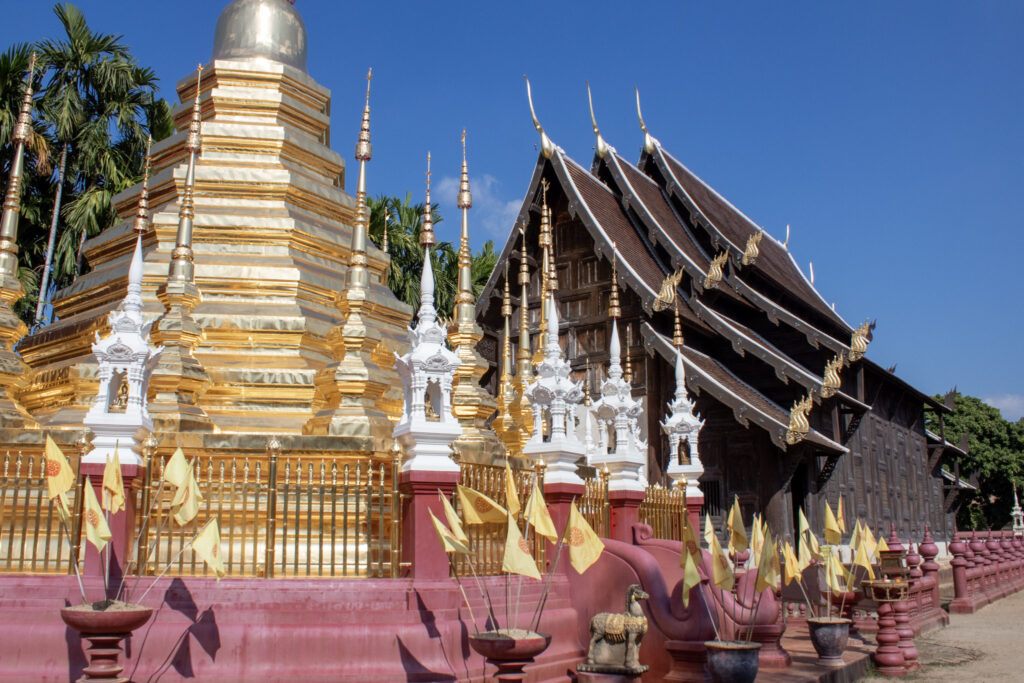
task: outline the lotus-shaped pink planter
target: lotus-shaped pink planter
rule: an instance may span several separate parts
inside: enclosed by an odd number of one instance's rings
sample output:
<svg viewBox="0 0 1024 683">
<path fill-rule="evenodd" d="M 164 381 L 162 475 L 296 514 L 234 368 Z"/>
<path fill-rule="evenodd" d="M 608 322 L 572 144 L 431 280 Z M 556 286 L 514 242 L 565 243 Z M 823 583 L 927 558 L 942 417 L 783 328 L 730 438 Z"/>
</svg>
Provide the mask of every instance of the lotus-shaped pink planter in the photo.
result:
<svg viewBox="0 0 1024 683">
<path fill-rule="evenodd" d="M 504 630 L 485 632 L 469 636 L 470 645 L 477 652 L 498 668 L 495 680 L 504 683 L 509 683 L 526 680 L 523 668 L 547 648 L 551 640 L 551 635 L 537 633 L 520 629 Z"/>
<path fill-rule="evenodd" d="M 82 638 L 89 641 L 90 647 L 85 650 L 90 662 L 83 670 L 84 675 L 77 683 L 88 683 L 94 681 L 129 681 L 119 676 L 123 669 L 119 662 L 121 651 L 120 641 L 147 622 L 153 613 L 152 608 L 118 602 L 114 602 L 106 610 L 95 610 L 91 604 L 84 604 L 61 609 L 61 617 L 68 626 L 81 634 Z"/>
</svg>

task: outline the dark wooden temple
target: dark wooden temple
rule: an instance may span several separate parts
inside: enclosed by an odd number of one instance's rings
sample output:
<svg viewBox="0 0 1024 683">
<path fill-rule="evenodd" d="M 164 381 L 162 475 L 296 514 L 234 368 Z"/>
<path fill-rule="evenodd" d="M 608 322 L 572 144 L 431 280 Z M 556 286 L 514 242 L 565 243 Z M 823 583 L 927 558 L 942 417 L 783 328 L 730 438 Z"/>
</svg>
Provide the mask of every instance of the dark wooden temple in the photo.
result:
<svg viewBox="0 0 1024 683">
<path fill-rule="evenodd" d="M 762 510 L 774 529 L 793 531 L 798 507 L 803 506 L 815 530 L 822 531 L 824 498 L 834 506 L 842 493 L 847 517 L 861 516 L 877 529 L 893 520 L 901 534 L 919 537 L 927 523 L 937 538 L 952 535 L 959 479 L 944 477 L 939 456 L 959 450 L 941 437 L 942 424 L 925 426 L 926 405 L 942 416 L 949 408 L 861 356 L 839 371 L 841 386 L 823 388 L 826 364 L 849 353 L 855 329 L 840 317 L 804 276 L 784 245 L 754 223 L 647 135 L 638 161 L 634 165 L 598 139 L 598 151 L 589 169 L 572 160 L 558 146 L 546 146 L 539 156 L 519 219 L 526 227 L 526 257 L 533 273 L 529 296 L 531 331 L 537 344 L 540 286 L 538 237 L 543 184 L 548 184 L 547 202 L 552 212 L 561 344 L 579 377 L 589 368 L 593 387 L 606 367 L 610 329 L 608 306 L 613 242 L 617 253 L 623 312 L 618 326 L 633 368 L 634 396 L 646 396 L 650 482 L 662 480 L 669 448 L 659 426 L 674 388 L 673 310 L 655 311 L 653 304 L 667 276 L 682 272 L 675 290 L 685 337 L 686 384 L 705 422 L 698 448 L 707 473 L 701 478 L 706 510 L 717 518 L 737 494 L 747 516 Z M 515 277 L 522 254 L 519 230 L 513 230 L 478 304 L 478 319 L 486 334 L 479 348 L 493 367 L 484 380 L 495 394 L 503 325 L 501 306 L 506 260 L 511 260 L 512 293 L 520 293 Z M 795 445 L 786 442 L 791 406 L 809 394 L 813 399 L 807 435 Z M 518 312 L 512 318 L 513 349 L 518 338 Z M 715 257 L 723 276 L 714 283 Z"/>
</svg>

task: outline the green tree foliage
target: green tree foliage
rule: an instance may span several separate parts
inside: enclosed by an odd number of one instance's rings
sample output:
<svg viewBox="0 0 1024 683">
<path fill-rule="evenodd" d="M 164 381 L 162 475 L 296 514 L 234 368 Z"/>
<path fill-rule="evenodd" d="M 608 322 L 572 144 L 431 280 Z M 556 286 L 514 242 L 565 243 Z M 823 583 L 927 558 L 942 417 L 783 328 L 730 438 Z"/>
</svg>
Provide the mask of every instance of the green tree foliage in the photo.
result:
<svg viewBox="0 0 1024 683">
<path fill-rule="evenodd" d="M 979 490 L 970 504 L 961 507 L 958 517 L 959 528 L 1001 528 L 1010 522 L 1010 510 L 1013 504 L 1013 482 L 1024 483 L 1024 420 L 1013 423 L 1004 419 L 998 410 L 975 397 L 955 393 L 954 398 L 954 413 L 944 416 L 946 440 L 957 444 L 963 434 L 969 434 L 969 452 L 967 457 L 961 459 L 959 465 L 962 479 L 977 474 Z M 935 414 L 928 411 L 929 427 L 937 432 L 939 422 Z M 946 467 L 952 469 L 955 463 L 947 456 Z"/>
<path fill-rule="evenodd" d="M 398 298 L 411 306 L 414 312 L 419 308 L 420 284 L 423 262 L 423 249 L 419 244 L 424 204 L 411 204 L 411 193 L 402 198 L 383 196 L 367 199 L 371 214 L 369 235 L 375 245 L 382 247 L 386 219 L 389 252 L 391 261 L 388 283 L 389 287 Z M 458 285 L 458 251 L 450 242 L 440 241 L 431 249 L 431 262 L 435 277 L 435 305 L 441 319 L 451 319 Z M 498 259 L 492 241 L 487 241 L 479 252 L 472 255 L 473 291 L 474 297 L 479 296 Z M 443 220 L 434 205 L 432 215 L 435 226 Z"/>
<path fill-rule="evenodd" d="M 58 4 L 53 8 L 64 34 L 58 39 L 45 39 L 33 46 L 17 45 L 0 56 L 0 155 L 6 171 L 14 152 L 9 138 L 20 107 L 29 55 L 34 49 L 38 54 L 34 127 L 37 133 L 30 145 L 30 163 L 26 165 L 18 240 L 21 262 L 20 275 L 27 294 L 16 308 L 26 321 L 31 323 L 41 275 L 52 264 L 52 281 L 43 296 L 71 283 L 82 270 L 81 248 L 85 238 L 97 234 L 117 222 L 111 198 L 141 180 L 147 135 L 160 140 L 174 131 L 168 104 L 155 97 L 156 78 L 152 70 L 139 66 L 120 36 L 91 31 L 82 12 L 72 4 Z M 60 172 L 59 160 L 67 152 L 64 174 Z M 59 212 L 55 212 L 59 187 L 62 195 Z"/>
</svg>

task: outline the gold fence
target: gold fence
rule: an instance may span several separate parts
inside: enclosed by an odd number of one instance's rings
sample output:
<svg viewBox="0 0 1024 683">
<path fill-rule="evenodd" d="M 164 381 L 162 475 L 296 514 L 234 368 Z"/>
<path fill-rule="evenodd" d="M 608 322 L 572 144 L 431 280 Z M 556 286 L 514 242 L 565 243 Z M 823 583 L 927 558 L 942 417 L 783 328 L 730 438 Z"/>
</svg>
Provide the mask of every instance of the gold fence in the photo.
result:
<svg viewBox="0 0 1024 683">
<path fill-rule="evenodd" d="M 653 538 L 681 541 L 683 520 L 687 513 L 685 491 L 679 488 L 665 488 L 659 485 L 646 487 L 644 500 L 641 504 L 639 510 L 639 520 L 653 528 Z"/>
<path fill-rule="evenodd" d="M 579 501 L 578 508 L 581 514 L 587 521 L 599 537 L 606 538 L 610 536 L 610 507 L 608 499 L 608 486 L 606 476 L 601 474 L 600 478 L 585 479 L 585 492 L 583 498 Z"/>
<path fill-rule="evenodd" d="M 460 575 L 468 575 L 474 571 L 479 575 L 497 575 L 501 573 L 507 528 L 507 522 L 465 526 L 473 554 L 471 559 L 459 554 L 454 557 L 455 566 Z M 506 491 L 504 467 L 471 463 L 461 463 L 461 484 L 487 495 L 507 509 L 508 503 Z M 516 485 L 520 507 L 524 509 L 535 478 L 543 491 L 543 464 L 531 469 L 512 469 Z M 532 545 L 532 553 L 542 573 L 546 571 L 546 549 L 544 539 L 527 530 L 522 511 L 517 520 L 520 530 Z M 456 495 L 456 510 L 461 514 L 461 507 Z"/>
<path fill-rule="evenodd" d="M 72 558 L 77 556 L 77 548 L 70 546 L 68 534 L 63 530 L 54 505 L 49 498 L 45 475 L 45 460 L 42 454 L 7 454 L 3 457 L 2 472 L 0 479 L 0 573 L 26 573 L 41 574 L 68 573 L 72 571 Z M 78 511 L 80 486 L 76 485 L 66 496 L 70 510 Z M 78 538 L 80 514 L 75 514 L 71 538 Z"/>
<path fill-rule="evenodd" d="M 180 552 L 208 519 L 217 517 L 221 532 L 221 557 L 228 576 L 295 577 L 397 577 L 400 572 L 400 530 L 401 500 L 397 485 L 399 461 L 384 462 L 366 459 L 332 458 L 309 460 L 286 458 L 282 463 L 273 451 L 267 462 L 213 457 L 197 459 L 195 469 L 204 498 L 196 522 L 179 528 L 170 517 L 171 491 L 161 483 L 166 458 L 151 458 L 143 494 L 143 508 L 154 510 L 148 520 L 139 515 L 139 555 L 143 574 L 156 575 L 171 563 L 169 575 L 207 575 L 208 569 L 192 552 Z"/>
</svg>

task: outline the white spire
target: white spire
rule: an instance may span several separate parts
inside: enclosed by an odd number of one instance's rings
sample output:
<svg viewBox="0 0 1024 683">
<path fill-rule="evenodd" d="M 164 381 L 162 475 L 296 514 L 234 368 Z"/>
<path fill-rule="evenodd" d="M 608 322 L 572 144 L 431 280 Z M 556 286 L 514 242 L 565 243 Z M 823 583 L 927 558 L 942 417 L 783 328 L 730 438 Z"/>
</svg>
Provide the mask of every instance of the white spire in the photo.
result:
<svg viewBox="0 0 1024 683">
<path fill-rule="evenodd" d="M 142 296 L 143 264 L 142 235 L 140 232 L 137 238 L 129 270 L 127 293 L 121 308 L 128 314 L 137 314 L 141 323 L 141 313 L 143 305 Z"/>
<path fill-rule="evenodd" d="M 434 306 L 434 296 L 435 284 L 430 255 L 430 248 L 428 245 L 424 250 L 424 262 L 421 279 L 420 290 L 420 303 L 419 318 L 421 323 L 425 321 L 431 323 L 435 322 L 437 318 Z"/>
<path fill-rule="evenodd" d="M 618 379 L 622 377 L 621 360 L 621 349 L 618 331 L 617 330 L 617 320 L 613 318 L 612 325 L 611 341 L 609 346 L 610 362 L 608 374 L 609 379 Z"/>
</svg>

